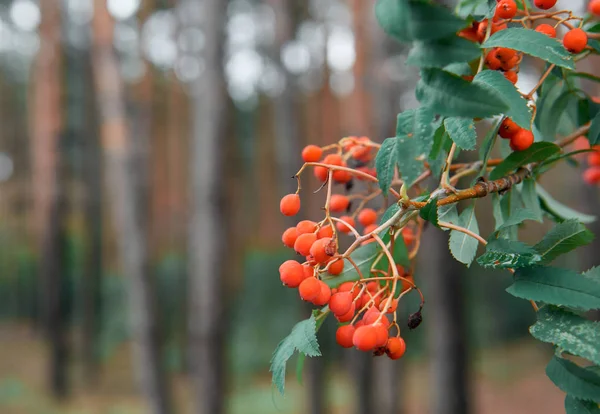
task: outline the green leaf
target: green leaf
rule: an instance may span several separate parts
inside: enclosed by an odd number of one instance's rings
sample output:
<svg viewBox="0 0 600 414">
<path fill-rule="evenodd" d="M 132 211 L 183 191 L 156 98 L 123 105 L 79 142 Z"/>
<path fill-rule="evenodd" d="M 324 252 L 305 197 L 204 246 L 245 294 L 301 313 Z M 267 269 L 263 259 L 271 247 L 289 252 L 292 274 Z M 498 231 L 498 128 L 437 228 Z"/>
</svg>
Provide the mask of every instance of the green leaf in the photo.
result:
<svg viewBox="0 0 600 414">
<path fill-rule="evenodd" d="M 438 214 L 437 199 L 432 197 L 428 202 L 419 212 L 420 217 L 430 222 L 435 226 L 438 227 Z"/>
<path fill-rule="evenodd" d="M 555 100 L 551 102 L 544 101 L 545 105 L 540 108 L 538 113 L 539 121 L 539 130 L 546 141 L 553 141 L 557 133 L 558 127 L 568 106 L 573 102 L 579 98 L 570 90 L 566 90 Z"/>
<path fill-rule="evenodd" d="M 495 231 L 501 231 L 509 227 L 521 224 L 524 220 L 537 220 L 536 214 L 530 210 L 525 208 L 521 208 L 510 214 L 507 220 L 504 221 Z"/>
<path fill-rule="evenodd" d="M 398 115 L 397 127 L 396 130 L 398 143 L 396 153 L 396 160 L 403 179 L 408 188 L 420 176 L 424 169 L 424 162 L 431 151 L 433 144 L 434 133 L 431 123 L 433 116 L 428 108 L 422 107 L 416 110 L 408 110 Z"/>
<path fill-rule="evenodd" d="M 446 158 L 446 154 L 444 150 L 444 147 L 449 138 L 445 131 L 442 121 L 442 125 L 435 131 L 434 135 L 432 148 L 428 157 L 429 165 L 433 177 L 439 177 L 441 173 L 445 163 Z"/>
<path fill-rule="evenodd" d="M 481 51 L 478 46 L 472 42 L 460 37 L 454 35 L 447 38 L 423 42 L 415 42 L 406 60 L 407 65 L 422 67 L 428 67 L 443 68 L 450 64 L 458 62 L 467 62 L 477 58 L 481 55 Z"/>
<path fill-rule="evenodd" d="M 543 188 L 538 184 L 536 190 L 544 208 L 547 211 L 555 217 L 562 220 L 574 219 L 586 224 L 594 222 L 597 217 L 578 212 L 564 205 L 556 200 Z"/>
<path fill-rule="evenodd" d="M 301 352 L 298 356 L 296 363 L 296 376 L 297 380 L 300 385 L 303 385 L 303 373 L 306 357 L 306 355 L 302 353 Z"/>
<path fill-rule="evenodd" d="M 485 70 L 475 76 L 473 82 L 491 89 L 497 94 L 501 96 L 504 101 L 510 106 L 506 114 L 510 118 L 521 127 L 530 130 L 531 128 L 531 119 L 532 115 L 526 101 L 513 84 L 509 81 L 499 71 Z"/>
<path fill-rule="evenodd" d="M 477 136 L 473 119 L 469 118 L 449 117 L 444 120 L 444 126 L 449 136 L 458 147 L 465 150 L 471 150 L 475 149 Z"/>
<path fill-rule="evenodd" d="M 398 144 L 397 138 L 393 137 L 384 140 L 376 156 L 375 165 L 380 187 L 384 195 L 388 192 L 393 180 L 395 170 Z"/>
<path fill-rule="evenodd" d="M 497 32 L 481 45 L 481 49 L 488 49 L 496 47 L 505 47 L 513 49 L 541 59 L 561 67 L 573 70 L 574 68 L 573 56 L 568 52 L 558 40 L 549 37 L 541 33 L 531 30 L 523 28 L 508 28 L 508 29 Z"/>
<path fill-rule="evenodd" d="M 362 274 L 366 277 L 370 272 L 370 268 L 374 260 L 380 252 L 380 246 L 376 243 L 370 243 L 356 249 L 350 256 Z M 355 267 L 346 259 L 342 273 L 336 276 L 324 276 L 322 279 L 329 287 L 334 288 L 345 282 L 358 280 L 360 277 Z"/>
<path fill-rule="evenodd" d="M 285 381 L 285 374 L 287 362 L 296 351 L 312 357 L 321 355 L 316 336 L 316 321 L 314 315 L 308 319 L 300 322 L 295 325 L 290 334 L 279 343 L 272 356 L 270 371 L 272 374 L 272 381 L 280 393 L 284 395 Z"/>
<path fill-rule="evenodd" d="M 523 181 L 521 191 L 521 197 L 524 203 L 525 208 L 532 212 L 534 216 L 533 220 L 540 222 L 544 219 L 543 218 L 542 211 L 540 205 L 540 201 L 537 195 L 536 187 L 536 183 L 534 179 L 530 178 Z"/>
<path fill-rule="evenodd" d="M 600 112 L 592 119 L 590 129 L 588 133 L 588 138 L 591 146 L 595 145 L 600 144 Z"/>
<path fill-rule="evenodd" d="M 555 385 L 563 391 L 572 396 L 580 399 L 600 402 L 600 376 L 590 369 L 583 368 L 572 362 L 566 359 L 554 357 L 549 363 L 546 369 L 546 374 Z"/>
<path fill-rule="evenodd" d="M 386 222 L 396 214 L 400 209 L 399 205 L 397 204 L 393 204 L 387 209 L 383 215 L 380 220 L 380 224 L 382 224 Z"/>
<path fill-rule="evenodd" d="M 394 245 L 394 249 L 391 253 L 395 263 L 400 264 L 405 267 L 410 267 L 410 261 L 408 257 L 408 250 L 401 235 L 398 235 L 395 239 Z M 383 255 L 382 257 L 376 265 L 375 268 L 376 269 L 382 270 L 387 272 L 389 265 L 389 261 L 386 255 Z M 385 243 L 389 242 L 389 239 L 383 239 Z"/>
<path fill-rule="evenodd" d="M 539 162 L 544 160 L 559 152 L 560 152 L 560 147 L 552 143 L 546 142 L 538 142 L 532 144 L 527 150 L 514 152 L 512 153 L 490 173 L 490 179 L 495 180 L 503 177 L 511 173 L 520 167 L 530 163 Z"/>
<path fill-rule="evenodd" d="M 485 176 L 487 169 L 487 164 L 497 137 L 501 124 L 501 120 L 496 122 L 494 127 L 489 130 L 485 137 L 480 149 L 479 153 L 479 157 L 483 160 L 482 167 L 479 173 L 479 176 Z"/>
<path fill-rule="evenodd" d="M 424 105 L 430 107 L 432 111 L 440 115 L 461 117 L 484 118 L 503 113 L 509 110 L 509 106 L 498 92 L 474 82 L 469 82 L 456 75 L 437 69 L 424 69 L 421 73 L 421 78 L 417 85 L 416 95 L 418 100 Z"/>
<path fill-rule="evenodd" d="M 375 6 L 375 15 L 380 25 L 386 33 L 402 42 L 407 42 L 415 40 L 432 40 L 444 38 L 454 34 L 467 25 L 463 19 L 456 16 L 446 8 L 440 5 L 428 3 L 416 0 L 378 0 Z"/>
<path fill-rule="evenodd" d="M 566 414 L 600 414 L 600 409 L 599 405 L 593 402 L 584 400 L 578 399 L 568 394 L 565 399 L 565 406 Z"/>
<path fill-rule="evenodd" d="M 453 63 L 446 66 L 443 69 L 448 72 L 461 76 L 469 76 L 473 74 L 471 67 L 468 63 L 464 62 L 460 63 Z"/>
<path fill-rule="evenodd" d="M 534 265 L 541 260 L 541 256 L 531 247 L 521 242 L 501 238 L 491 240 L 486 247 L 486 252 L 476 260 L 480 265 L 487 268 L 497 268 L 504 269 L 511 268 L 515 269 Z"/>
<path fill-rule="evenodd" d="M 478 245 L 478 240 L 468 235 L 452 229 L 450 236 L 449 245 L 452 255 L 460 262 L 469 266 L 471 264 L 475 257 Z M 460 226 L 469 230 L 476 234 L 479 234 L 478 224 L 475 215 L 475 210 L 473 205 L 469 205 L 459 216 L 459 226 Z"/>
<path fill-rule="evenodd" d="M 458 225 L 459 221 L 459 217 L 456 204 L 448 204 L 450 205 L 445 205 L 438 208 L 438 222 L 441 221 L 453 224 Z M 443 230 L 448 230 L 447 228 Z"/>
<path fill-rule="evenodd" d="M 587 359 L 596 364 L 600 364 L 600 323 L 587 320 L 569 311 L 553 306 L 544 306 L 537 313 L 537 322 L 531 326 L 529 330 L 533 337 L 543 342 L 550 343 L 572 354 Z"/>
<path fill-rule="evenodd" d="M 595 236 L 579 222 L 576 220 L 570 219 L 558 224 L 546 234 L 544 238 L 538 243 L 534 247 L 542 257 L 543 263 L 548 263 L 552 261 L 558 256 L 569 252 L 578 247 L 589 244 Z"/>
<path fill-rule="evenodd" d="M 571 270 L 548 267 L 534 267 L 521 269 L 516 273 L 513 284 L 507 288 L 507 292 L 514 296 L 525 299 L 544 302 L 549 304 L 567 306 L 581 310 L 600 309 L 600 283 L 585 277 Z"/>
</svg>

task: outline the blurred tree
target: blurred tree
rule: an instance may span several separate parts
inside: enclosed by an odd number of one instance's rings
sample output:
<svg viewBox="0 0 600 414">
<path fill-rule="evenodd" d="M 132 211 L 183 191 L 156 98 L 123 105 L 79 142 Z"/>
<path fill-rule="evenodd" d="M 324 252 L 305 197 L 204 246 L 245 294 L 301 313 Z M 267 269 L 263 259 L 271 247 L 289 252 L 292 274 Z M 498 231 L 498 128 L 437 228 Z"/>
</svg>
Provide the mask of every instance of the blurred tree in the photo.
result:
<svg viewBox="0 0 600 414">
<path fill-rule="evenodd" d="M 149 257 L 144 208 L 140 191 L 145 169 L 140 168 L 145 156 L 144 138 L 133 139 L 128 130 L 124 93 L 124 86 L 119 71 L 118 63 L 113 46 L 114 23 L 103 0 L 95 0 L 95 5 L 93 25 L 93 58 L 96 89 L 101 121 L 101 135 L 106 163 L 106 169 L 114 220 L 117 232 L 118 246 L 122 256 L 123 267 L 129 282 L 130 312 L 133 341 L 133 355 L 137 378 L 152 414 L 171 414 L 170 393 L 162 362 L 160 340 L 154 284 L 149 267 Z"/>
<path fill-rule="evenodd" d="M 223 412 L 224 382 L 224 336 L 225 332 L 224 303 L 224 271 L 227 261 L 226 224 L 223 212 L 225 167 L 224 162 L 225 125 L 227 106 L 223 61 L 227 0 L 207 0 L 198 7 L 195 0 L 181 1 L 183 23 L 190 26 L 201 25 L 205 38 L 203 56 L 205 64 L 204 71 L 192 84 L 192 136 L 190 154 L 191 174 L 190 183 L 189 268 L 189 331 L 191 374 L 193 378 L 196 412 L 204 414 L 218 414 Z"/>
</svg>

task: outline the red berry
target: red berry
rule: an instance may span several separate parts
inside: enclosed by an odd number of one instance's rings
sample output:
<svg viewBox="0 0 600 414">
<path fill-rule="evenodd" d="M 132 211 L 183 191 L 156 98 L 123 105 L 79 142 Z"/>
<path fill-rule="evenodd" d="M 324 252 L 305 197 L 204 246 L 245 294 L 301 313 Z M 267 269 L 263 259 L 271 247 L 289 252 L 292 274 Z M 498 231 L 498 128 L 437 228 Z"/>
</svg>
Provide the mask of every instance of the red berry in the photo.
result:
<svg viewBox="0 0 600 414">
<path fill-rule="evenodd" d="M 312 303 L 317 306 L 322 306 L 326 305 L 329 301 L 331 297 L 331 290 L 328 285 L 324 282 L 319 280 L 320 290 L 316 298 L 312 300 Z"/>
<path fill-rule="evenodd" d="M 341 347 L 346 348 L 351 348 L 353 345 L 353 337 L 356 330 L 353 325 L 346 325 L 338 327 L 336 334 L 336 341 Z"/>
<path fill-rule="evenodd" d="M 302 300 L 309 301 L 313 301 L 318 297 L 321 292 L 321 285 L 320 281 L 313 277 L 302 280 L 300 284 L 298 288 L 299 288 L 299 293 Z"/>
<path fill-rule="evenodd" d="M 533 144 L 534 140 L 534 136 L 532 132 L 524 129 L 519 130 L 510 140 L 510 147 L 515 151 L 522 151 L 527 149 Z"/>
<path fill-rule="evenodd" d="M 407 246 L 411 244 L 415 239 L 415 235 L 413 231 L 410 227 L 405 227 L 402 231 L 402 235 L 405 243 Z"/>
<path fill-rule="evenodd" d="M 340 316 L 336 315 L 335 316 L 338 321 L 342 323 L 351 321 L 354 316 L 356 307 L 355 303 L 352 303 L 350 311 L 349 311 L 345 314 Z"/>
<path fill-rule="evenodd" d="M 288 194 L 281 199 L 280 204 L 280 210 L 283 215 L 288 216 L 294 216 L 299 212 L 300 208 L 300 196 L 297 194 Z"/>
<path fill-rule="evenodd" d="M 308 145 L 303 149 L 302 153 L 302 157 L 305 162 L 316 162 L 320 160 L 322 155 L 322 149 L 319 147 L 315 145 Z"/>
<path fill-rule="evenodd" d="M 370 225 L 365 227 L 363 234 L 366 234 L 364 235 L 371 233 L 378 228 L 378 225 L 376 224 L 372 224 Z M 374 242 L 374 239 L 373 240 Z"/>
<path fill-rule="evenodd" d="M 314 276 L 314 267 L 308 264 L 303 264 L 303 280 Z"/>
<path fill-rule="evenodd" d="M 557 0 L 534 0 L 534 5 L 538 8 L 545 10 L 549 9 L 553 7 L 554 7 L 557 2 Z"/>
<path fill-rule="evenodd" d="M 336 276 L 342 273 L 344 268 L 344 263 L 343 259 L 335 259 L 331 265 L 329 265 L 328 272 L 330 274 Z"/>
<path fill-rule="evenodd" d="M 600 166 L 600 147 L 593 152 L 588 155 L 587 160 L 589 166 Z"/>
<path fill-rule="evenodd" d="M 340 166 L 344 165 L 344 162 L 342 156 L 338 154 L 329 154 L 323 159 L 322 163 L 325 164 L 331 165 Z"/>
<path fill-rule="evenodd" d="M 375 306 L 371 306 L 365 313 L 363 316 L 363 321 L 368 325 L 372 324 L 378 319 L 381 314 L 381 312 Z"/>
<path fill-rule="evenodd" d="M 518 80 L 518 76 L 517 72 L 513 71 L 505 71 L 504 74 L 505 78 L 511 82 L 512 84 L 516 84 Z"/>
<path fill-rule="evenodd" d="M 503 138 L 508 139 L 512 138 L 515 134 L 521 130 L 521 127 L 520 127 L 513 121 L 509 118 L 505 118 L 501 124 L 500 127 L 498 134 Z"/>
<path fill-rule="evenodd" d="M 343 221 L 341 222 L 336 222 L 336 226 L 337 230 L 343 233 L 351 233 L 351 228 L 347 226 L 356 227 L 356 224 L 353 218 L 349 216 L 343 216 L 339 219 Z"/>
<path fill-rule="evenodd" d="M 335 253 L 335 251 L 330 252 L 333 254 L 328 254 L 330 245 L 332 241 L 335 246 L 335 241 L 331 238 L 322 238 L 324 239 L 319 239 L 315 241 L 312 245 L 310 249 L 310 254 L 314 259 L 318 263 L 326 263 Z"/>
<path fill-rule="evenodd" d="M 325 167 L 320 166 L 316 166 L 315 168 L 314 166 L 314 174 L 317 179 L 322 182 L 323 182 L 327 181 L 329 169 Z"/>
<path fill-rule="evenodd" d="M 508 71 L 512 69 L 517 66 L 519 62 L 519 57 L 517 56 L 515 56 L 513 57 L 507 61 L 502 61 L 501 68 L 504 71 Z"/>
<path fill-rule="evenodd" d="M 350 201 L 347 196 L 339 194 L 335 194 L 331 196 L 331 197 L 329 205 L 329 208 L 331 212 L 341 213 L 347 210 L 350 203 Z"/>
<path fill-rule="evenodd" d="M 502 62 L 507 62 L 517 57 L 517 52 L 513 49 L 502 47 L 500 47 L 496 49 L 496 57 Z"/>
<path fill-rule="evenodd" d="M 566 33 L 563 39 L 563 44 L 566 49 L 570 52 L 576 54 L 582 52 L 585 48 L 587 44 L 588 38 L 586 33 L 582 29 L 576 28 Z"/>
<path fill-rule="evenodd" d="M 388 340 L 388 329 L 383 323 L 379 322 L 373 325 L 374 329 L 375 327 L 376 335 L 376 347 L 385 347 Z"/>
<path fill-rule="evenodd" d="M 485 62 L 490 69 L 495 70 L 499 70 L 501 67 L 502 63 L 498 58 L 496 54 L 496 50 L 492 50 L 486 55 Z"/>
<path fill-rule="evenodd" d="M 314 221 L 308 220 L 304 220 L 299 222 L 296 226 L 296 230 L 298 235 L 301 235 L 307 233 L 312 233 L 314 232 L 316 228 L 316 224 Z"/>
<path fill-rule="evenodd" d="M 297 231 L 295 227 L 291 227 L 284 231 L 283 235 L 282 236 L 282 241 L 285 246 L 291 248 L 293 248 L 298 235 Z"/>
<path fill-rule="evenodd" d="M 299 254 L 306 256 L 310 255 L 310 249 L 317 238 L 316 234 L 312 233 L 306 233 L 298 236 L 294 245 L 294 250 Z"/>
<path fill-rule="evenodd" d="M 495 12 L 495 16 L 504 19 L 512 19 L 516 14 L 517 10 L 517 6 L 515 0 L 502 0 L 497 3 Z"/>
<path fill-rule="evenodd" d="M 552 25 L 546 24 L 541 24 L 535 28 L 536 31 L 547 35 L 548 36 L 552 38 L 556 38 L 556 30 Z"/>
<path fill-rule="evenodd" d="M 333 235 L 333 229 L 331 225 L 326 225 L 322 227 L 321 227 L 317 233 L 317 237 L 318 239 L 327 238 L 331 238 Z"/>
<path fill-rule="evenodd" d="M 346 183 L 352 180 L 352 175 L 350 172 L 342 170 L 335 170 L 333 173 L 333 180 L 338 183 Z"/>
<path fill-rule="evenodd" d="M 406 350 L 406 346 L 405 342 L 402 338 L 398 337 L 389 338 L 386 347 L 386 353 L 390 359 L 395 360 L 401 358 L 404 354 Z"/>
<path fill-rule="evenodd" d="M 352 294 L 349 292 L 339 292 L 339 291 L 333 295 L 330 300 L 329 306 L 331 311 L 336 315 L 343 315 L 349 312 L 352 306 L 353 300 Z"/>
<path fill-rule="evenodd" d="M 371 325 L 364 325 L 357 328 L 354 333 L 353 338 L 353 343 L 359 350 L 364 351 L 370 351 L 374 349 L 376 345 L 377 341 L 377 336 L 376 329 Z"/>
<path fill-rule="evenodd" d="M 590 167 L 584 171 L 583 176 L 584 181 L 588 184 L 591 185 L 599 184 L 600 182 L 600 167 L 598 166 L 592 166 L 594 167 Z"/>
<path fill-rule="evenodd" d="M 299 262 L 292 260 L 288 260 L 279 267 L 280 279 L 284 285 L 293 288 L 298 287 L 304 279 L 304 271 L 303 267 Z"/>
<path fill-rule="evenodd" d="M 386 310 L 386 313 L 390 313 L 390 314 L 395 312 L 397 308 L 398 304 L 398 299 L 392 299 L 392 300 L 390 303 L 390 304 Z M 387 298 L 385 301 L 384 299 L 379 307 L 380 311 L 384 312 L 384 309 L 383 309 L 387 303 Z"/>
<path fill-rule="evenodd" d="M 377 220 L 377 213 L 375 210 L 368 208 L 363 208 L 358 215 L 357 219 L 360 224 L 365 227 L 374 224 Z"/>
<path fill-rule="evenodd" d="M 591 0 L 588 6 L 588 11 L 596 16 L 600 16 L 600 0 Z"/>
</svg>

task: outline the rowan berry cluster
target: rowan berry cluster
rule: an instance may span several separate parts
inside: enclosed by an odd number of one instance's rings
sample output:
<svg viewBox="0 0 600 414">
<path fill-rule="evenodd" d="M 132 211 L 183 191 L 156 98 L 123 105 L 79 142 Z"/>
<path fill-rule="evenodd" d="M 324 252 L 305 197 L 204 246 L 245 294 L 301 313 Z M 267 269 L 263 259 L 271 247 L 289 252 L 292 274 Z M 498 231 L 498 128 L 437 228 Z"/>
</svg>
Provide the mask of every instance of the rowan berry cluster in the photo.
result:
<svg viewBox="0 0 600 414">
<path fill-rule="evenodd" d="M 584 158 L 587 166 L 583 173 L 583 181 L 590 185 L 600 185 L 600 145 L 595 145 L 591 147 L 586 136 L 580 136 L 574 143 L 575 151 L 587 151 L 584 153 L 580 154 L 580 158 Z"/>
<path fill-rule="evenodd" d="M 392 359 L 398 359 L 404 354 L 406 347 L 396 320 L 398 301 L 403 295 L 416 288 L 412 274 L 388 257 L 389 265 L 386 270 L 371 268 L 369 274 L 362 274 L 349 255 L 358 247 L 377 242 L 381 244 L 389 251 L 378 234 L 380 217 L 384 210 L 368 207 L 382 192 L 374 185 L 376 174 L 372 162 L 379 146 L 366 137 L 346 137 L 336 144 L 323 148 L 313 145 L 308 146 L 301 152 L 305 163 L 297 176 L 300 184 L 300 175 L 307 167 L 311 167 L 317 179 L 327 186 L 327 199 L 324 206 L 325 217 L 320 221 L 303 220 L 283 232 L 282 241 L 284 245 L 295 250 L 304 260 L 288 260 L 281 265 L 279 270 L 281 282 L 287 287 L 297 288 L 301 299 L 320 307 L 328 305 L 327 311 L 332 313 L 340 324 L 336 334 L 337 343 L 344 348 L 355 347 L 362 351 L 373 351 L 374 355 L 386 354 Z M 280 211 L 287 216 L 294 216 L 300 211 L 301 203 L 299 193 L 285 195 L 280 201 Z M 415 242 L 415 234 L 412 224 L 397 232 L 408 247 Z M 335 278 L 347 269 L 360 275 L 355 281 L 337 282 Z M 351 193 L 355 181 L 368 181 L 365 190 Z M 396 236 L 391 230 L 389 243 L 392 251 Z M 338 193 L 333 193 L 333 184 L 341 184 L 343 189 Z M 342 254 L 339 249 L 340 243 L 350 245 Z M 334 151 L 324 156 L 324 151 Z"/>
</svg>

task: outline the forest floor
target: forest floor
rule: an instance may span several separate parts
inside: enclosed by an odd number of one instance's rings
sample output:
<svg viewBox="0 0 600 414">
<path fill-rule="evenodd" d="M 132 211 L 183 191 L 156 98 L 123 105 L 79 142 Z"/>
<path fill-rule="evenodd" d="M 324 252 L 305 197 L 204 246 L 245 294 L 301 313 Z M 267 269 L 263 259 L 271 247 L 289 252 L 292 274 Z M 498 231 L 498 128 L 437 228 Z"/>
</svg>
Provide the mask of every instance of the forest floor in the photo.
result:
<svg viewBox="0 0 600 414">
<path fill-rule="evenodd" d="M 85 385 L 81 378 L 81 368 L 76 366 L 72 371 L 72 394 L 66 403 L 54 403 L 46 392 L 47 377 L 46 372 L 47 352 L 42 342 L 27 329 L 0 325 L 0 414 L 143 414 L 147 412 L 136 392 L 130 364 L 128 347 L 123 345 L 103 367 L 96 385 Z M 474 414 L 562 414 L 564 395 L 544 375 L 545 366 L 551 354 L 549 349 L 528 341 L 523 341 L 504 347 L 478 353 L 473 367 L 472 382 Z M 229 414 L 303 414 L 304 388 L 290 375 L 286 388 L 286 397 L 282 398 L 272 391 L 267 375 L 247 380 L 235 380 L 227 400 Z M 399 398 L 405 397 L 403 405 L 406 414 L 427 414 L 428 388 L 427 365 L 418 361 L 411 361 L 406 369 L 407 374 L 402 381 L 405 385 L 399 393 Z M 328 389 L 327 398 L 328 413 L 347 413 L 354 396 L 346 375 L 334 375 Z M 187 405 L 191 398 L 185 379 L 181 376 L 175 376 L 174 387 L 177 401 L 182 402 L 178 412 L 191 412 Z"/>
</svg>

